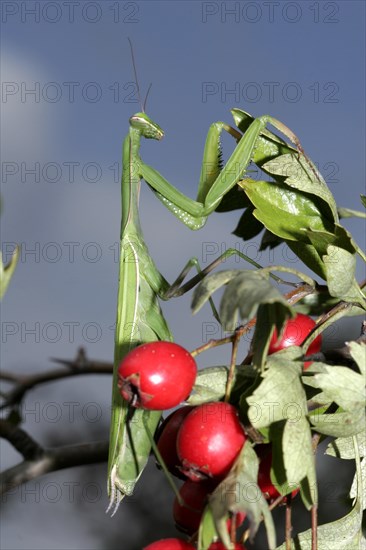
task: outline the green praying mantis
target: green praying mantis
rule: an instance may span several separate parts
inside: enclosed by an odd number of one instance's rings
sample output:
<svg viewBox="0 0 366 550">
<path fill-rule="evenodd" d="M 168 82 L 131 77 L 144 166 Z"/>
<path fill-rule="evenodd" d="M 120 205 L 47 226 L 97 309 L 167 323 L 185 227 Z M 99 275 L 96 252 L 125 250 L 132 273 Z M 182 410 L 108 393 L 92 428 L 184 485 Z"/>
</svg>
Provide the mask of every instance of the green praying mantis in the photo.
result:
<svg viewBox="0 0 366 550">
<path fill-rule="evenodd" d="M 114 367 L 108 477 L 109 510 L 113 508 L 115 513 L 123 497 L 132 494 L 134 487 L 146 464 L 151 448 L 151 434 L 155 432 L 161 416 L 161 411 L 146 411 L 131 408 L 122 398 L 117 387 L 117 369 L 124 356 L 134 347 L 142 343 L 157 340 L 172 341 L 172 336 L 159 304 L 159 299 L 166 300 L 182 293 L 199 281 L 209 268 L 200 273 L 188 285 L 180 286 L 190 269 L 197 261 L 193 259 L 189 261 L 173 285 L 169 284 L 159 271 L 149 253 L 142 234 L 139 217 L 139 196 L 141 180 L 145 181 L 157 197 L 176 217 L 193 230 L 201 229 L 210 215 L 243 177 L 252 160 L 259 163 L 265 158 L 272 159 L 285 152 L 297 152 L 278 137 L 267 130 L 266 125 L 270 123 L 288 137 L 293 143 L 298 144 L 296 136 L 279 121 L 269 116 L 264 116 L 254 119 L 240 109 L 234 109 L 232 113 L 237 127 L 245 129 L 244 134 L 222 122 L 215 122 L 210 127 L 206 139 L 196 201 L 189 198 L 172 185 L 152 167 L 144 163 L 140 156 L 141 138 L 161 140 L 164 134 L 160 126 L 143 112 L 139 112 L 130 117 L 129 132 L 124 140 L 122 158 L 123 166 L 121 182 L 122 204 L 119 281 L 115 338 Z M 226 164 L 222 168 L 220 160 L 220 137 L 223 131 L 227 132 L 237 140 L 237 144 Z M 236 253 L 248 259 L 238 251 L 228 250 L 221 258 Z"/>
</svg>

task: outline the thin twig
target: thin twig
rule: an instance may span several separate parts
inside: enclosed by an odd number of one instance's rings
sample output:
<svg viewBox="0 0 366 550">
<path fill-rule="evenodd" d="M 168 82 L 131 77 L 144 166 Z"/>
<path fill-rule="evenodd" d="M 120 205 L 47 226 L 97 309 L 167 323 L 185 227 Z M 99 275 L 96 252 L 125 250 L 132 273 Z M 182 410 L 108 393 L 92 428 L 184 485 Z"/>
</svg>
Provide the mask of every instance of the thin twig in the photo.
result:
<svg viewBox="0 0 366 550">
<path fill-rule="evenodd" d="M 105 462 L 108 456 L 109 441 L 104 441 L 75 445 L 68 445 L 53 449 L 46 449 L 38 457 L 31 460 L 26 460 L 15 466 L 3 472 L 0 477 L 0 495 L 20 485 L 40 476 L 57 470 L 96 463 Z"/>
<path fill-rule="evenodd" d="M 2 409 L 15 405 L 21 402 L 26 392 L 40 384 L 51 382 L 72 376 L 79 375 L 102 374 L 112 374 L 113 370 L 113 364 L 108 362 L 96 361 L 92 361 L 87 359 L 82 349 L 79 349 L 76 359 L 72 360 L 54 359 L 50 359 L 67 367 L 69 370 L 60 369 L 38 373 L 29 376 L 17 375 L 5 371 L 0 372 L 0 379 L 14 383 L 15 387 L 3 396 L 4 401 L 0 407 Z"/>
<path fill-rule="evenodd" d="M 238 331 L 235 331 L 234 335 L 234 339 L 232 345 L 232 350 L 230 367 L 227 380 L 226 387 L 224 402 L 229 402 L 230 397 L 233 384 L 235 378 L 236 362 L 237 355 L 239 342 L 242 335 L 238 335 Z"/>
<path fill-rule="evenodd" d="M 286 538 L 286 550 L 291 550 L 291 545 L 292 523 L 292 500 L 291 493 L 290 493 L 287 498 L 286 507 L 286 518 L 285 520 L 286 530 L 285 534 Z"/>
<path fill-rule="evenodd" d="M 44 454 L 44 449 L 26 432 L 17 426 L 5 420 L 1 419 L 0 422 L 0 437 L 7 440 L 26 460 L 32 460 L 37 458 Z"/>
<path fill-rule="evenodd" d="M 314 504 L 311 509 L 311 529 L 312 533 L 311 550 L 318 550 L 317 539 L 317 506 Z"/>
</svg>

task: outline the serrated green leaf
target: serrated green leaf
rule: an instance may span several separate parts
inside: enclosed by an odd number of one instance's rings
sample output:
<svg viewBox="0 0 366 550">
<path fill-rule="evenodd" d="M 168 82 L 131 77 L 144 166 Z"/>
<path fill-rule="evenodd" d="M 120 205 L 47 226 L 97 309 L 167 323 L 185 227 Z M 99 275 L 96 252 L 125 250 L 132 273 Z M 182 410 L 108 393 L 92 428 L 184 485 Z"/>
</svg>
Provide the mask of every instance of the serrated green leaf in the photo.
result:
<svg viewBox="0 0 366 550">
<path fill-rule="evenodd" d="M 296 304 L 295 308 L 297 312 L 305 314 L 312 316 L 320 316 L 325 310 L 329 310 L 340 301 L 338 299 L 331 296 L 325 290 L 325 292 L 309 294 L 310 295 L 305 296 L 299 304 Z"/>
<path fill-rule="evenodd" d="M 327 455 L 343 459 L 355 459 L 354 437 L 349 437 L 347 438 L 338 438 L 334 440 L 329 443 L 325 452 Z M 364 429 L 360 433 L 355 436 L 357 441 L 358 453 L 360 457 L 366 457 L 366 434 Z"/>
<path fill-rule="evenodd" d="M 352 411 L 357 410 L 365 406 L 365 400 L 364 377 L 348 368 L 343 366 L 326 366 L 324 373 L 315 374 L 312 386 L 318 388 L 324 392 L 330 402 L 334 401 L 345 411 Z"/>
<path fill-rule="evenodd" d="M 326 269 L 328 289 L 331 296 L 343 298 L 348 295 L 353 284 L 356 264 L 356 260 L 355 255 L 348 252 L 348 251 L 333 245 L 329 245 L 327 248 L 327 254 L 323 256 L 323 258 Z"/>
<path fill-rule="evenodd" d="M 247 400 L 249 406 L 248 415 L 251 422 L 254 427 L 259 428 L 269 426 L 274 422 L 282 420 L 287 420 L 289 412 L 294 404 L 301 415 L 307 414 L 306 397 L 300 378 L 302 368 L 302 364 L 272 356 L 267 359 L 267 370 L 263 372 L 261 384 Z"/>
<path fill-rule="evenodd" d="M 209 367 L 198 371 L 195 384 L 193 387 L 191 395 L 187 400 L 188 404 L 194 406 L 213 401 L 218 401 L 224 397 L 225 393 L 228 375 L 228 370 L 225 366 L 219 367 Z"/>
<path fill-rule="evenodd" d="M 16 247 L 10 260 L 8 264 L 5 267 L 2 260 L 2 253 L 0 250 L 0 300 L 3 297 L 7 289 L 17 264 L 19 256 L 19 247 Z"/>
<path fill-rule="evenodd" d="M 226 271 L 221 271 L 204 278 L 202 282 L 197 286 L 193 294 L 192 302 L 191 307 L 193 313 L 195 313 L 207 302 L 210 297 L 217 289 L 226 284 L 231 280 L 238 276 L 238 270 L 224 270 Z"/>
<path fill-rule="evenodd" d="M 362 203 L 365 208 L 366 208 L 366 196 L 361 194 L 360 196 L 361 200 Z"/>
<path fill-rule="evenodd" d="M 364 458 L 360 463 L 359 469 L 356 473 L 353 480 L 350 492 L 350 496 L 352 499 L 359 498 L 360 504 L 363 503 L 362 510 L 366 509 L 366 459 Z M 361 487 L 359 489 L 358 484 L 360 478 L 361 483 Z"/>
<path fill-rule="evenodd" d="M 292 419 L 275 423 L 271 425 L 269 437 L 272 442 L 273 457 L 271 471 L 271 481 L 277 489 L 280 494 L 285 495 L 290 493 L 296 488 L 300 486 L 301 490 L 301 496 L 305 506 L 310 509 L 313 504 L 317 503 L 317 486 L 314 455 L 312 447 L 310 426 L 305 416 L 299 414 L 297 406 L 293 406 L 291 411 L 288 415 Z"/>
<path fill-rule="evenodd" d="M 268 280 L 268 274 L 256 271 L 242 270 L 235 278 L 230 281 L 226 288 L 220 304 L 220 317 L 225 330 L 234 330 L 236 325 L 239 312 L 241 320 L 245 321 L 255 316 L 259 305 L 262 304 L 282 304 L 283 308 L 288 310 L 288 318 L 292 315 L 291 309 L 282 295 Z"/>
<path fill-rule="evenodd" d="M 300 486 L 300 493 L 302 501 L 306 509 L 310 511 L 313 505 L 317 503 L 317 490 L 316 479 L 310 479 L 307 477 L 301 481 Z"/>
<path fill-rule="evenodd" d="M 366 373 L 366 348 L 365 344 L 360 344 L 356 342 L 350 342 L 346 344 L 350 351 L 350 353 L 355 362 L 359 368 L 361 374 L 365 375 Z"/>
<path fill-rule="evenodd" d="M 259 464 L 258 458 L 248 440 L 244 445 L 242 450 L 236 462 L 228 475 L 225 479 L 216 489 L 209 498 L 209 504 L 212 510 L 216 528 L 222 541 L 228 548 L 232 548 L 226 524 L 227 512 L 244 512 L 247 516 L 249 520 L 250 537 L 252 539 L 257 531 L 263 515 L 264 523 L 266 528 L 268 541 L 268 547 L 270 550 L 275 548 L 276 544 L 275 539 L 276 539 L 275 530 L 272 517 L 262 493 L 257 484 L 257 480 Z"/>
<path fill-rule="evenodd" d="M 353 509 L 346 516 L 328 524 L 320 525 L 317 529 L 317 550 L 359 550 L 362 546 L 363 542 L 362 527 L 362 513 L 363 505 L 366 501 L 364 493 L 364 478 L 362 478 L 362 469 L 359 456 L 357 451 L 358 447 L 355 441 L 354 446 L 356 462 L 357 488 L 354 492 L 356 499 Z M 298 550 L 311 550 L 313 546 L 312 543 L 312 530 L 309 529 L 291 540 L 291 548 Z M 276 550 L 283 550 L 287 549 L 287 545 L 283 544 Z"/>
<path fill-rule="evenodd" d="M 309 414 L 309 418 L 316 431 L 323 434 L 335 437 L 348 437 L 359 434 L 365 425 L 365 415 L 364 410 L 361 410 L 352 412 L 341 412 L 334 414 L 319 414 L 316 409 Z"/>
<path fill-rule="evenodd" d="M 315 462 L 312 447 L 311 433 L 309 424 L 306 418 L 302 415 L 291 420 L 287 421 L 284 429 L 283 438 L 284 465 L 289 483 L 297 484 L 311 472 L 315 475 Z M 298 413 L 295 409 L 297 415 Z"/>
<path fill-rule="evenodd" d="M 333 522 L 319 526 L 317 532 L 318 543 L 317 550 L 360 550 L 360 544 L 362 536 L 361 525 L 362 516 L 358 505 L 356 505 L 349 514 Z M 291 549 L 296 550 L 312 550 L 312 537 L 311 528 L 295 537 L 291 542 Z M 284 543 L 275 550 L 286 550 L 286 544 Z"/>
<path fill-rule="evenodd" d="M 328 284 L 328 289 L 331 296 L 338 297 L 345 301 L 358 302 L 365 307 L 365 299 L 355 279 L 356 257 L 357 246 L 353 240 L 351 235 L 346 229 L 336 223 L 333 232 L 312 230 L 307 230 L 307 235 L 319 257 L 323 261 L 324 265 L 325 278 Z"/>
<path fill-rule="evenodd" d="M 321 277 L 322 279 L 326 280 L 326 273 L 324 263 L 321 257 L 313 245 L 304 242 L 287 240 L 286 243 L 289 248 L 297 255 L 299 259 L 315 273 Z"/>
<path fill-rule="evenodd" d="M 331 231 L 333 224 L 327 219 L 323 215 L 311 197 L 297 190 L 292 190 L 285 186 L 277 183 L 247 179 L 239 182 L 256 208 L 254 212 L 255 217 L 270 231 L 281 238 L 289 240 L 294 240 L 307 241 L 305 231 L 308 229 Z"/>
<path fill-rule="evenodd" d="M 328 245 L 332 245 L 346 250 L 352 254 L 356 253 L 356 245 L 353 240 L 352 235 L 342 226 L 338 224 L 334 224 L 331 232 L 327 231 L 309 230 L 307 234 L 311 242 L 321 255 L 327 254 Z M 332 261 L 336 262 L 338 261 L 335 256 Z"/>
<path fill-rule="evenodd" d="M 283 155 L 277 157 L 262 167 L 271 174 L 284 176 L 286 185 L 302 192 L 314 195 L 324 202 L 322 210 L 336 222 L 338 221 L 338 215 L 335 201 L 326 183 L 314 164 L 303 156 L 303 155 L 291 153 Z"/>
</svg>

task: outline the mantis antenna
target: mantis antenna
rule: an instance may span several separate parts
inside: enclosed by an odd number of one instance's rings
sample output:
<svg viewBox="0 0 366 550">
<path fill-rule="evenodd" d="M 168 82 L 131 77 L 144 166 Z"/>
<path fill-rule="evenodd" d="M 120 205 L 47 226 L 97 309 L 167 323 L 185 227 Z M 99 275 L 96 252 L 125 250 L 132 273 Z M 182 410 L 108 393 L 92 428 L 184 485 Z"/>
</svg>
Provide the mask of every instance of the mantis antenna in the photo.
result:
<svg viewBox="0 0 366 550">
<path fill-rule="evenodd" d="M 137 75 L 136 65 L 134 55 L 133 47 L 131 39 L 128 36 L 128 40 L 130 45 L 131 55 L 134 73 L 137 89 L 138 97 L 142 111 L 143 112 L 145 112 L 145 108 L 146 106 L 147 100 L 152 84 L 151 82 L 149 86 L 145 97 L 144 103 L 142 103 L 141 98 L 139 83 Z"/>
</svg>

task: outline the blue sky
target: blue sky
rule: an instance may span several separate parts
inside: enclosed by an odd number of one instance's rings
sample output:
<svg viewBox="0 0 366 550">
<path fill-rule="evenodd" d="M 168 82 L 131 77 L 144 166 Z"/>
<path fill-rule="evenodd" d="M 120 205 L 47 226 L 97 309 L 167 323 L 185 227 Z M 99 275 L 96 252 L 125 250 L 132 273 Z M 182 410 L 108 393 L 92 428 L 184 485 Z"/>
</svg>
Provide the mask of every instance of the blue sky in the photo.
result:
<svg viewBox="0 0 366 550">
<path fill-rule="evenodd" d="M 120 194 L 118 179 L 122 141 L 128 130 L 128 118 L 139 109 L 127 37 L 133 41 L 142 96 L 153 82 L 146 112 L 166 130 L 162 142 L 144 142 L 141 156 L 186 194 L 194 198 L 199 176 L 204 142 L 209 125 L 218 119 L 231 123 L 230 109 L 236 105 L 256 116 L 269 113 L 287 124 L 299 136 L 306 152 L 319 166 L 340 205 L 358 209 L 365 182 L 365 46 L 365 3 L 356 1 L 318 2 L 111 2 L 2 2 L 2 111 L 3 125 L 2 156 L 2 243 L 21 242 L 25 251 L 3 305 L 2 319 L 6 332 L 2 357 L 7 369 L 47 369 L 49 356 L 73 357 L 77 345 L 85 345 L 91 357 L 106 359 L 112 358 L 117 281 L 116 244 L 119 238 Z M 213 215 L 200 233 L 192 233 L 171 216 L 147 189 L 142 190 L 141 217 L 149 248 L 160 270 L 171 281 L 191 255 L 211 261 L 211 251 L 242 245 L 231 234 L 238 216 Z M 191 320 L 188 297 L 178 310 L 176 302 L 166 304 L 165 311 L 174 332 L 188 349 L 195 347 L 209 336 L 219 336 L 208 310 Z M 90 388 L 91 396 L 109 407 L 109 381 Z M 347 224 L 363 246 L 363 222 L 350 220 Z M 32 542 L 15 543 L 9 529 L 5 548 L 31 548 Z M 262 254 L 257 261 L 283 263 L 283 252 L 278 251 L 274 259 Z M 225 361 L 227 351 L 207 358 L 207 363 Z M 258 255 L 257 245 L 252 242 L 244 251 Z M 233 145 L 224 139 L 224 159 Z M 92 540 L 84 539 L 87 548 L 99 548 Z M 41 433 L 41 426 L 33 426 L 35 433 Z M 77 387 L 70 390 L 80 397 Z"/>
</svg>

